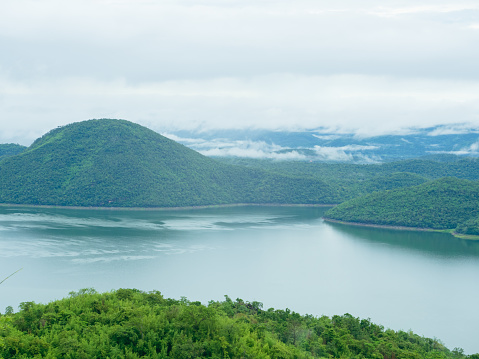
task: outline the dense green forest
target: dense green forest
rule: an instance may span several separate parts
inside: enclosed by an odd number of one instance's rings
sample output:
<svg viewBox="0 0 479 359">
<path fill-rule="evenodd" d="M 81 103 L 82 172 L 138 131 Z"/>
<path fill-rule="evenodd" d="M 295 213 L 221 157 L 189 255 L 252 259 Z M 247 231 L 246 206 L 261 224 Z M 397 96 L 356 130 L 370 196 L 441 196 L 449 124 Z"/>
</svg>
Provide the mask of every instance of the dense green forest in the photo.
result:
<svg viewBox="0 0 479 359">
<path fill-rule="evenodd" d="M 384 176 L 396 173 L 410 173 L 423 177 L 424 180 L 430 180 L 445 177 L 454 177 L 472 180 L 479 180 L 479 158 L 469 157 L 463 157 L 452 155 L 436 155 L 418 159 L 409 159 L 392 162 L 366 164 L 315 162 L 263 160 L 240 158 L 216 158 L 217 160 L 225 163 L 238 165 L 253 168 L 261 168 L 271 172 L 294 175 L 304 177 L 309 177 L 321 179 L 326 181 L 330 180 L 351 181 L 363 181 L 373 179 L 378 176 Z"/>
<path fill-rule="evenodd" d="M 367 358 L 387 359 L 414 358 L 462 358 L 479 359 L 479 354 L 466 356 L 461 349 L 448 350 L 438 339 L 425 338 L 408 331 L 395 331 L 373 323 L 367 319 L 356 318 L 349 314 L 334 317 L 302 315 L 289 310 L 263 309 L 261 303 L 244 301 L 240 299 L 232 300 L 226 296 L 224 301 L 210 301 L 207 306 L 185 299 L 177 300 L 164 298 L 159 291 L 145 292 L 132 289 L 122 289 L 112 292 L 100 294 L 90 288 L 69 294 L 69 298 L 44 304 L 23 301 L 20 306 L 20 311 L 15 314 L 10 306 L 0 318 L 0 358 L 198 358 Z"/>
<path fill-rule="evenodd" d="M 416 186 L 374 193 L 345 202 L 331 209 L 325 213 L 325 218 L 349 222 L 397 226 L 417 227 L 452 230 L 457 228 L 458 232 L 472 234 L 473 228 L 477 228 L 477 218 L 479 214 L 479 182 L 472 181 L 450 177 L 446 177 Z"/>
<path fill-rule="evenodd" d="M 334 163 L 314 162 L 263 160 L 236 158 L 217 158 L 218 161 L 230 164 L 234 164 L 251 168 L 261 168 L 270 172 L 298 177 L 319 179 L 332 186 L 337 187 L 343 201 L 374 192 L 417 185 L 424 183 L 428 181 L 445 177 L 453 177 L 472 180 L 479 180 L 479 158 L 463 158 L 456 156 L 430 156 L 430 159 L 411 159 L 392 162 L 372 164 Z"/>
<path fill-rule="evenodd" d="M 85 121 L 54 129 L 37 140 L 29 147 L 18 155 L 7 157 L 0 162 L 0 203 L 42 205 L 128 207 L 168 207 L 210 205 L 240 203 L 299 203 L 303 204 L 326 203 L 339 203 L 342 197 L 338 188 L 315 178 L 301 178 L 273 173 L 257 169 L 228 165 L 206 157 L 142 126 L 123 120 L 102 119 Z"/>
<path fill-rule="evenodd" d="M 11 144 L 0 144 L 0 161 L 4 158 L 16 155 L 22 152 L 27 148 L 25 147 L 17 144 L 13 144 L 9 143 Z"/>
</svg>

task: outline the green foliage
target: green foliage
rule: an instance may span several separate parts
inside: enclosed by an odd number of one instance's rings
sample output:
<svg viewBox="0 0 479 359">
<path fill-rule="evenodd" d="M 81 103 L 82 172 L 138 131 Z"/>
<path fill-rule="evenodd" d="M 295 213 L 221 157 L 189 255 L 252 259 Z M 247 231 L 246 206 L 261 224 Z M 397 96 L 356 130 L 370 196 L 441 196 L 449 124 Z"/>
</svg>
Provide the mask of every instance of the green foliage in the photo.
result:
<svg viewBox="0 0 479 359">
<path fill-rule="evenodd" d="M 421 159 L 409 160 L 377 164 L 326 163 L 316 162 L 280 161 L 224 158 L 221 162 L 255 168 L 261 168 L 271 172 L 286 175 L 293 175 L 305 178 L 314 178 L 322 181 L 336 190 L 341 198 L 341 202 L 375 192 L 419 185 L 428 181 L 445 177 L 453 177 L 472 180 L 479 180 L 479 158 L 464 158 L 446 162 Z"/>
<path fill-rule="evenodd" d="M 240 299 L 232 300 L 226 296 L 224 302 L 211 301 L 208 306 L 186 300 L 165 299 L 158 291 L 144 292 L 133 289 L 122 289 L 101 295 L 90 288 L 71 294 L 69 298 L 43 305 L 30 302 L 23 302 L 18 313 L 0 317 L 0 358 L 107 358 L 195 358 L 199 357 L 218 358 L 435 358 L 466 358 L 461 349 L 456 348 L 451 352 L 437 340 L 421 337 L 411 332 L 394 331 L 372 323 L 367 319 L 360 319 L 347 314 L 330 318 L 325 316 L 300 315 L 289 310 L 262 309 L 262 304 L 258 302 L 246 302 Z"/>
<path fill-rule="evenodd" d="M 467 220 L 462 223 L 459 223 L 455 230 L 456 233 L 461 234 L 479 236 L 479 217 L 474 217 Z"/>
<path fill-rule="evenodd" d="M 262 170 L 228 165 L 208 158 L 144 127 L 124 120 L 101 119 L 75 123 L 54 129 L 37 140 L 27 149 L 18 155 L 7 158 L 0 164 L 0 203 L 40 205 L 119 207 L 169 207 L 240 203 L 336 203 L 341 199 L 332 187 L 317 179 L 292 177 L 266 172 Z"/>
<path fill-rule="evenodd" d="M 325 213 L 325 218 L 349 222 L 395 226 L 418 227 L 434 229 L 454 229 L 461 223 L 474 223 L 469 220 L 479 217 L 479 183 L 455 178 L 443 178 L 416 186 L 375 193 L 348 201 L 339 205 Z"/>
<path fill-rule="evenodd" d="M 26 149 L 26 147 L 18 144 L 8 143 L 10 144 L 0 144 L 0 161 L 5 158 L 16 155 L 22 152 Z"/>
</svg>

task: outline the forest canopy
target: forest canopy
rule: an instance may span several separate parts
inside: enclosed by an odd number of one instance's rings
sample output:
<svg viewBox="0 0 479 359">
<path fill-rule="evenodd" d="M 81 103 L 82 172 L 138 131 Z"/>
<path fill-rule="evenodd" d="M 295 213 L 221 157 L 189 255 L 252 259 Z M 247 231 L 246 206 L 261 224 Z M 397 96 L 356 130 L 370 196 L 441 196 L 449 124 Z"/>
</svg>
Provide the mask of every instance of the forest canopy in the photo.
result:
<svg viewBox="0 0 479 359">
<path fill-rule="evenodd" d="M 278 358 L 436 358 L 464 358 L 479 359 L 479 355 L 464 355 L 462 349 L 449 350 L 439 340 L 422 337 L 409 331 L 395 331 L 373 323 L 368 319 L 360 319 L 349 314 L 317 317 L 299 314 L 287 309 L 263 309 L 262 302 L 250 302 L 239 299 L 233 300 L 226 296 L 224 301 L 211 301 L 206 305 L 183 298 L 179 300 L 164 298 L 159 291 L 145 292 L 133 289 L 121 289 L 112 292 L 100 294 L 92 289 L 84 289 L 77 292 L 72 292 L 69 297 L 46 304 L 22 302 L 18 313 L 13 313 L 12 308 L 7 308 L 6 314 L 0 317 L 0 357 L 5 358 L 107 358 Z"/>
</svg>

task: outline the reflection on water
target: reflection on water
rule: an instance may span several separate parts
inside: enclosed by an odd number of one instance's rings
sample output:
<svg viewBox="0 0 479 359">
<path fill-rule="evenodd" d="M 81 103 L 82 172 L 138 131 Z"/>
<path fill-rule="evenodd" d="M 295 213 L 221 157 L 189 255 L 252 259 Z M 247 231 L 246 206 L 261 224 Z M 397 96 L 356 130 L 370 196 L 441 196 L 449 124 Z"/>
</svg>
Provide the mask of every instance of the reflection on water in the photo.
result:
<svg viewBox="0 0 479 359">
<path fill-rule="evenodd" d="M 381 228 L 361 227 L 327 222 L 327 225 L 342 233 L 349 235 L 357 240 L 361 240 L 372 243 L 380 243 L 397 248 L 413 251 L 417 251 L 427 255 L 446 257 L 470 257 L 479 258 L 479 242 L 470 240 L 455 238 L 450 234 L 446 233 L 399 230 Z"/>
<path fill-rule="evenodd" d="M 25 268 L 0 286 L 0 309 L 29 300 L 45 302 L 64 297 L 71 291 L 90 286 L 102 291 L 126 287 L 148 290 L 160 290 L 165 296 L 177 298 L 184 295 L 193 300 L 220 300 L 226 295 L 264 302 L 265 307 L 288 308 L 304 313 L 332 315 L 347 313 L 367 318 L 394 329 L 412 330 L 425 336 L 441 338 L 449 348 L 462 347 L 468 352 L 479 352 L 476 336 L 479 313 L 476 302 L 479 292 L 477 281 L 479 274 L 479 243 L 456 239 L 448 234 L 365 228 L 326 223 L 320 218 L 326 209 L 306 207 L 239 207 L 176 211 L 72 210 L 1 207 L 0 212 L 0 278 L 21 267 Z"/>
</svg>

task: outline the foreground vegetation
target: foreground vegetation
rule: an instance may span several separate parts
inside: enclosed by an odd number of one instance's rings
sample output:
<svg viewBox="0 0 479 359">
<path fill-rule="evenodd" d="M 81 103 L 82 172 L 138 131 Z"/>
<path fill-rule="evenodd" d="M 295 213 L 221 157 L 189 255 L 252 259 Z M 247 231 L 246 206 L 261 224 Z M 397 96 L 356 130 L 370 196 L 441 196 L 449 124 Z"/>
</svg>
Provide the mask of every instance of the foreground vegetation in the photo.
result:
<svg viewBox="0 0 479 359">
<path fill-rule="evenodd" d="M 164 298 L 159 292 L 145 292 L 129 289 L 121 289 L 108 293 L 100 294 L 90 289 L 72 293 L 70 297 L 44 305 L 31 302 L 22 302 L 19 313 L 13 313 L 12 308 L 7 308 L 6 314 L 0 317 L 0 358 L 142 358 L 194 358 L 198 357 L 219 358 L 432 358 L 479 358 L 478 354 L 466 356 L 461 349 L 448 350 L 438 340 L 421 337 L 411 332 L 394 331 L 372 323 L 367 319 L 360 319 L 347 314 L 330 318 L 298 314 L 289 310 L 264 310 L 259 302 L 245 302 L 239 298 L 234 301 L 227 297 L 223 302 L 210 301 L 207 306 L 184 299 L 178 300 Z"/>
</svg>

